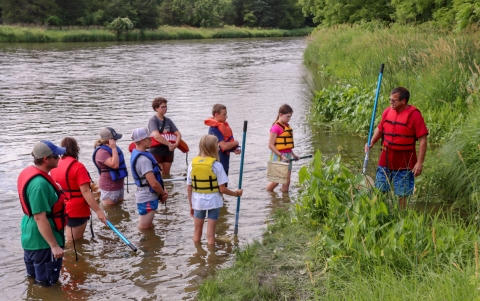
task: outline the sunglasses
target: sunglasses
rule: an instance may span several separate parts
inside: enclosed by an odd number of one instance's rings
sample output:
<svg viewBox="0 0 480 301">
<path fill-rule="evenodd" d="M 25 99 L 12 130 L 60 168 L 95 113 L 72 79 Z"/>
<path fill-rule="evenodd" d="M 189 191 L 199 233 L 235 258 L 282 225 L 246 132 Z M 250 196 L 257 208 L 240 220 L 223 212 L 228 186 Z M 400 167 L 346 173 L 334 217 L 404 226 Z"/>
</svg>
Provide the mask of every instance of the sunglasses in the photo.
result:
<svg viewBox="0 0 480 301">
<path fill-rule="evenodd" d="M 47 158 L 58 159 L 59 159 L 59 156 L 57 155 L 50 155 L 48 156 L 47 157 Z"/>
<path fill-rule="evenodd" d="M 166 109 L 168 107 L 166 106 L 160 106 L 161 109 Z"/>
</svg>

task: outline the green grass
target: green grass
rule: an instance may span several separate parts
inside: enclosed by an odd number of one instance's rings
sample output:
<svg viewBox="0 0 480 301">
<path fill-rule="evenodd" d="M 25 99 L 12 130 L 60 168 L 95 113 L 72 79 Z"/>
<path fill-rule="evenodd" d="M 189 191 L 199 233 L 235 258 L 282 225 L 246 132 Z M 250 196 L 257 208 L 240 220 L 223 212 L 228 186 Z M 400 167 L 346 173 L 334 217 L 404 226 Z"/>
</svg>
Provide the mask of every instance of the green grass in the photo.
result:
<svg viewBox="0 0 480 301">
<path fill-rule="evenodd" d="M 218 272 L 216 277 L 201 284 L 198 300 L 476 300 L 480 299 L 479 280 L 479 259 L 478 248 L 480 229 L 473 223 L 464 221 L 450 213 L 430 215 L 409 210 L 399 210 L 397 205 L 392 207 L 385 202 L 385 197 L 395 199 L 362 186 L 363 177 L 352 173 L 342 164 L 339 156 L 324 163 L 321 153 L 317 153 L 310 168 L 303 167 L 299 174 L 301 190 L 290 211 L 280 211 L 274 218 L 274 223 L 269 226 L 262 243 L 257 242 L 236 253 L 234 266 Z"/>
<path fill-rule="evenodd" d="M 132 30 L 118 36 L 115 34 L 103 28 L 80 28 L 76 27 L 60 28 L 28 27 L 0 25 L 0 42 L 6 43 L 21 42 L 84 42 L 111 41 L 135 41 L 158 40 L 195 39 L 230 38 L 274 37 L 297 36 L 307 36 L 314 28 L 307 28 L 291 30 L 269 29 L 254 29 L 229 27 L 214 29 L 163 26 L 153 30 Z"/>
<path fill-rule="evenodd" d="M 419 108 L 423 115 L 430 132 L 429 141 L 442 142 L 456 126 L 460 126 L 471 109 L 477 106 L 478 102 L 468 102 L 469 96 L 473 93 L 469 87 L 469 82 L 477 78 L 479 74 L 474 62 L 480 62 L 480 31 L 474 30 L 457 33 L 441 31 L 427 25 L 420 27 L 394 25 L 389 28 L 367 24 L 360 26 L 341 26 L 317 29 L 309 39 L 309 44 L 304 54 L 304 61 L 313 67 L 319 77 L 331 79 L 326 83 L 316 87 L 317 92 L 313 100 L 316 117 L 336 129 L 356 131 L 367 135 L 377 80 L 381 63 L 385 63 L 378 116 L 387 105 L 388 94 L 395 86 L 406 86 L 411 92 L 411 103 Z M 345 114 L 338 119 L 325 117 L 325 110 L 331 106 L 338 94 L 349 94 L 352 88 L 360 90 L 359 96 L 368 96 L 370 100 L 359 114 Z M 355 100 L 338 109 L 356 110 L 356 106 L 365 104 Z M 360 121 L 351 123 L 351 116 Z M 331 98 L 330 91 L 336 91 Z"/>
</svg>

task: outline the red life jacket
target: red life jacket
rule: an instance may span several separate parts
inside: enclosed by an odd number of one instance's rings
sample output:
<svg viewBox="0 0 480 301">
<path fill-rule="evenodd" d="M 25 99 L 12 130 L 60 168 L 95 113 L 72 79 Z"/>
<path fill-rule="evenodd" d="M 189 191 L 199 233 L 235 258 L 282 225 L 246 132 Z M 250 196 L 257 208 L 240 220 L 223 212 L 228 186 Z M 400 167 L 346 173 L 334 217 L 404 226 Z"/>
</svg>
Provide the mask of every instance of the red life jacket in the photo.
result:
<svg viewBox="0 0 480 301">
<path fill-rule="evenodd" d="M 91 215 L 90 207 L 84 198 L 78 185 L 75 181 L 69 178 L 69 172 L 71 167 L 78 161 L 74 158 L 70 156 L 62 158 L 59 163 L 57 168 L 53 169 L 51 173 L 52 178 L 58 183 L 59 183 L 62 189 L 65 194 L 66 214 L 71 218 L 85 218 Z"/>
<path fill-rule="evenodd" d="M 212 117 L 210 117 L 204 121 L 205 125 L 212 127 L 216 127 L 220 131 L 223 136 L 225 142 L 229 142 L 234 141 L 233 133 L 228 123 L 226 122 L 220 122 L 216 120 Z M 223 150 L 222 148 L 222 152 L 228 152 L 230 151 Z"/>
<path fill-rule="evenodd" d="M 28 216 L 32 216 L 30 203 L 27 197 L 26 193 L 28 185 L 35 177 L 40 176 L 44 177 L 52 186 L 58 196 L 57 200 L 51 208 L 51 212 L 47 214 L 47 218 L 52 219 L 57 230 L 59 231 L 63 229 L 67 223 L 68 217 L 65 212 L 65 196 L 62 191 L 59 190 L 57 185 L 51 176 L 34 166 L 29 166 L 22 171 L 19 176 L 17 182 L 17 187 L 22 208 L 23 212 Z"/>
<path fill-rule="evenodd" d="M 383 137 L 383 145 L 388 148 L 392 150 L 399 151 L 415 151 L 416 138 L 414 129 L 408 127 L 408 121 L 409 117 L 413 111 L 417 111 L 419 110 L 415 107 L 411 105 L 404 109 L 399 115 L 396 110 L 389 108 L 388 109 L 383 125 L 382 133 Z"/>
</svg>

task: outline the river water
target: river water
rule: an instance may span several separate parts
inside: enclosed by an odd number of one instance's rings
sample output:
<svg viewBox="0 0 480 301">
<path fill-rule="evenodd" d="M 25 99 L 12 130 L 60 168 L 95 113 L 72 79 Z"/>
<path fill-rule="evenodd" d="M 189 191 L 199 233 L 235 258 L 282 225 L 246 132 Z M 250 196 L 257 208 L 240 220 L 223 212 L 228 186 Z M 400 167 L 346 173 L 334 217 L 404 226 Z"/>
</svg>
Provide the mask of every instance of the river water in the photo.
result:
<svg viewBox="0 0 480 301">
<path fill-rule="evenodd" d="M 204 279 L 231 262 L 234 250 L 254 240 L 259 240 L 275 208 L 286 205 L 295 194 L 295 187 L 289 195 L 265 192 L 269 129 L 281 104 L 288 103 L 294 108 L 292 123 L 295 134 L 296 154 L 308 155 L 318 149 L 327 154 L 336 153 L 338 144 L 350 150 L 353 157 L 361 157 L 362 140 L 349 136 L 333 135 L 321 130 L 311 130 L 306 121 L 310 104 L 307 98 L 309 71 L 301 61 L 306 42 L 303 38 L 273 38 L 275 39 L 167 41 L 136 43 L 0 44 L 0 109 L 2 113 L 0 120 L 0 208 L 3 217 L 0 226 L 0 300 L 189 300 L 195 297 L 197 286 Z M 104 208 L 110 221 L 139 249 L 135 254 L 107 227 L 94 218 L 95 239 L 87 230 L 84 240 L 75 241 L 80 259 L 76 262 L 72 245 L 67 245 L 61 279 L 55 287 L 45 288 L 33 284 L 25 275 L 19 227 L 22 214 L 16 189 L 16 180 L 19 172 L 32 163 L 31 150 L 36 142 L 45 138 L 58 144 L 65 135 L 76 138 L 81 148 L 80 161 L 86 165 L 94 180 L 99 178 L 91 161 L 93 145 L 101 128 L 111 126 L 124 136 L 117 144 L 124 150 L 129 161 L 128 147 L 131 130 L 146 125 L 153 112 L 150 101 L 162 95 L 169 101 L 167 114 L 176 124 L 190 148 L 188 161 L 198 153 L 198 140 L 208 131 L 202 120 L 210 116 L 212 104 L 221 103 L 227 105 L 228 119 L 236 139 L 242 141 L 243 120 L 248 120 L 243 180 L 244 195 L 241 199 L 239 234 L 233 235 L 237 199 L 227 196 L 217 226 L 217 241 L 214 248 L 207 248 L 205 237 L 200 245 L 192 244 L 193 222 L 190 217 L 185 182 L 166 183 L 170 196 L 166 206 L 159 207 L 152 230 L 138 231 L 138 220 L 133 185 L 121 205 Z M 172 168 L 172 177 L 183 177 L 186 173 L 186 156 L 177 150 Z M 239 179 L 240 156 L 231 155 L 230 187 L 237 187 Z M 297 172 L 304 162 L 294 163 L 292 181 L 298 180 Z"/>
</svg>

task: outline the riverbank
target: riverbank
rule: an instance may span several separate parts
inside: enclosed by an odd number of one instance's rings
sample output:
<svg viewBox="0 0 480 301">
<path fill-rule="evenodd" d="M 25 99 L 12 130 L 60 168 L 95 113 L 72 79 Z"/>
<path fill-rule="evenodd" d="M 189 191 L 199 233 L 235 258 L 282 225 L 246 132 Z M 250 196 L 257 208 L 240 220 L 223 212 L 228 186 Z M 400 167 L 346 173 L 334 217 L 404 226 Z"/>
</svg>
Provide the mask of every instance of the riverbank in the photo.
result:
<svg viewBox="0 0 480 301">
<path fill-rule="evenodd" d="M 232 267 L 217 272 L 216 276 L 202 284 L 198 296 L 199 300 L 411 300 L 475 300 L 480 297 L 479 284 L 478 227 L 473 223 L 466 223 L 451 213 L 431 215 L 410 210 L 400 211 L 388 201 L 383 194 L 370 193 L 364 188 L 363 177 L 354 174 L 341 164 L 339 156 L 325 163 L 318 152 L 311 167 L 302 169 L 299 174 L 301 186 L 300 195 L 289 211 L 278 211 L 273 222 L 268 228 L 261 243 L 257 242 L 246 247 L 237 253 L 235 262 Z"/>
<path fill-rule="evenodd" d="M 306 36 L 312 32 L 313 28 L 305 28 L 289 30 L 277 29 L 252 29 L 246 28 L 228 27 L 213 29 L 186 27 L 180 27 L 162 26 L 155 30 L 142 30 L 135 29 L 118 35 L 104 28 L 92 28 L 70 27 L 62 28 L 32 27 L 0 25 L 0 43 L 21 43 L 30 42 L 34 43 L 45 42 L 90 42 L 113 41 L 141 41 L 164 40 L 197 39 L 243 38 L 280 37 Z"/>
</svg>

